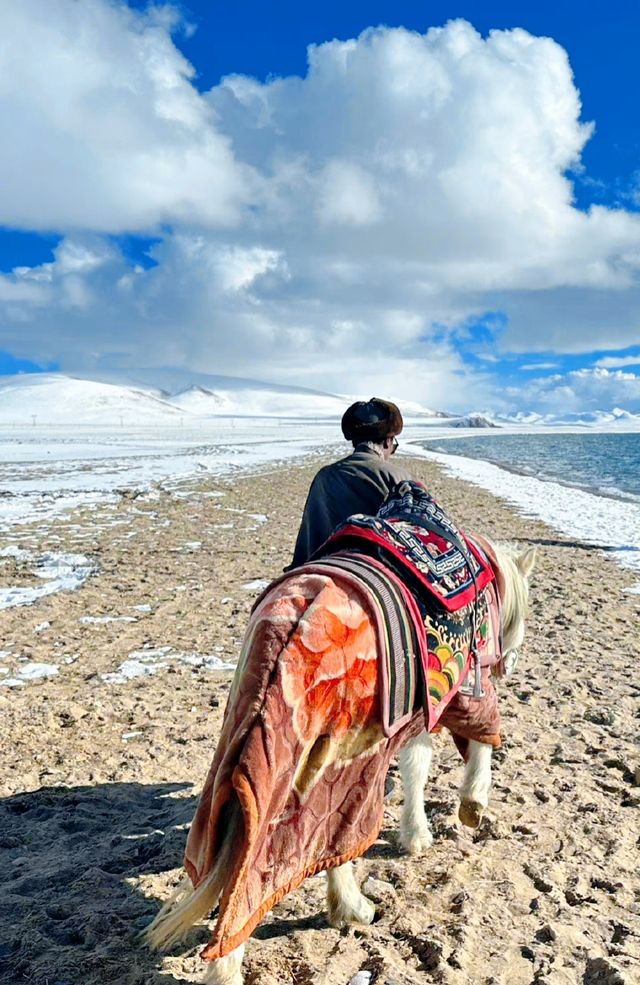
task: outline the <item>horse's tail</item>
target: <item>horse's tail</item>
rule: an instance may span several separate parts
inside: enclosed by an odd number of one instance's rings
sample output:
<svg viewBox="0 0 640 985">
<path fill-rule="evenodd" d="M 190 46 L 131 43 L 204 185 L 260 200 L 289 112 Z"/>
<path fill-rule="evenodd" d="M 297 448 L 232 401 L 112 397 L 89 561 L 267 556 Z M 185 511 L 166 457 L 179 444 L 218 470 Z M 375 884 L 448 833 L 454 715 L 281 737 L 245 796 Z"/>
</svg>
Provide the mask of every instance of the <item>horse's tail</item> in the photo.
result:
<svg viewBox="0 0 640 985">
<path fill-rule="evenodd" d="M 224 888 L 234 841 L 242 822 L 240 806 L 235 796 L 229 805 L 223 840 L 219 848 L 215 862 L 207 876 L 194 889 L 189 877 L 185 876 L 152 922 L 141 934 L 146 943 L 154 949 L 165 950 L 185 937 L 192 926 L 215 907 Z"/>
</svg>

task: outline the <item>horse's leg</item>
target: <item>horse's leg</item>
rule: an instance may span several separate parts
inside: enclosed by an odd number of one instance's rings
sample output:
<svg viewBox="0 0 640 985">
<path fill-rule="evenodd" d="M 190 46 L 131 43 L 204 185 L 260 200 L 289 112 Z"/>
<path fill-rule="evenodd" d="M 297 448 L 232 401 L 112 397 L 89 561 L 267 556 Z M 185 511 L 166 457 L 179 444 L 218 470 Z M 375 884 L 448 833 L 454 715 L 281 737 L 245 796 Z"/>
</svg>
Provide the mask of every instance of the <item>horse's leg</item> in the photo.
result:
<svg viewBox="0 0 640 985">
<path fill-rule="evenodd" d="M 424 791 L 429 774 L 433 753 L 432 736 L 424 731 L 400 750 L 399 759 L 403 787 L 404 799 L 400 824 L 400 843 L 409 854 L 415 855 L 420 854 L 429 849 L 433 841 L 433 837 L 424 807 Z"/>
<path fill-rule="evenodd" d="M 203 980 L 203 985 L 243 985 L 243 977 L 241 971 L 241 966 L 244 954 L 245 945 L 241 944 L 226 956 L 210 962 Z"/>
<path fill-rule="evenodd" d="M 470 739 L 468 757 L 465 769 L 463 782 L 460 792 L 460 803 L 458 815 L 461 822 L 469 827 L 476 828 L 480 823 L 484 809 L 487 807 L 491 782 L 491 768 L 492 746 Z"/>
<path fill-rule="evenodd" d="M 331 869 L 327 872 L 327 911 L 329 923 L 333 926 L 339 928 L 354 923 L 369 924 L 373 921 L 375 914 L 375 909 L 373 905 L 361 892 L 354 878 L 352 862 L 348 862 L 338 867 Z"/>
</svg>

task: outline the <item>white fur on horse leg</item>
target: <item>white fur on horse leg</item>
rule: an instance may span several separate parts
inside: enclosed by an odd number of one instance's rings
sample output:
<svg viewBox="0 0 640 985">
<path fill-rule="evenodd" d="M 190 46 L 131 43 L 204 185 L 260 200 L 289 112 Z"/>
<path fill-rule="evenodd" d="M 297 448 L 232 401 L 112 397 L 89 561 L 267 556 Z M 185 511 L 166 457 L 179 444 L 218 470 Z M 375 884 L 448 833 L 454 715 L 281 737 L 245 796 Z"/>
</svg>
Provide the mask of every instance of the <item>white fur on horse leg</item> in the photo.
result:
<svg viewBox="0 0 640 985">
<path fill-rule="evenodd" d="M 354 878 L 352 862 L 348 862 L 327 872 L 327 910 L 329 923 L 333 926 L 339 928 L 351 924 L 369 924 L 373 921 L 375 914 L 375 907 L 361 892 Z"/>
<path fill-rule="evenodd" d="M 203 980 L 203 985 L 243 985 L 243 978 L 241 970 L 241 966 L 244 954 L 245 945 L 243 943 L 227 955 L 214 961 L 210 962 Z"/>
<path fill-rule="evenodd" d="M 421 854 L 430 848 L 434 840 L 424 807 L 424 791 L 429 775 L 433 752 L 432 736 L 424 732 L 408 743 L 400 752 L 399 759 L 404 795 L 404 802 L 401 815 L 400 828 L 400 844 L 411 855 Z"/>
<path fill-rule="evenodd" d="M 484 809 L 487 808 L 491 783 L 491 768 L 492 746 L 470 739 L 469 746 L 469 754 L 465 769 L 464 777 L 460 795 L 461 801 L 458 814 L 460 821 L 468 827 L 476 828 L 480 823 Z"/>
</svg>

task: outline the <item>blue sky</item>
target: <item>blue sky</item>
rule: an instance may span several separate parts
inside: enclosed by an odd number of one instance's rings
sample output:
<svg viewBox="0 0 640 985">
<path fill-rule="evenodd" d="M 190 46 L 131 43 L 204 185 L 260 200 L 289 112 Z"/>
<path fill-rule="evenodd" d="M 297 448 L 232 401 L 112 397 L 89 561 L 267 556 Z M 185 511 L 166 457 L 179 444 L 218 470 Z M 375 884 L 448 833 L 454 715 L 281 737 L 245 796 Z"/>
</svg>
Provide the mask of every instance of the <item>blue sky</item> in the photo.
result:
<svg viewBox="0 0 640 985">
<path fill-rule="evenodd" d="M 620 0 L 605 5 L 572 1 L 560 3 L 543 0 L 535 3 L 491 2 L 392 2 L 373 0 L 363 2 L 308 4 L 254 0 L 250 2 L 194 2 L 183 5 L 197 29 L 190 38 L 182 38 L 179 45 L 198 69 L 196 84 L 204 90 L 216 84 L 223 75 L 239 71 L 265 80 L 269 75 L 305 75 L 308 44 L 355 37 L 371 25 L 403 26 L 421 32 L 457 17 L 469 20 L 484 36 L 492 29 L 521 27 L 536 35 L 552 37 L 567 49 L 582 97 L 584 119 L 597 121 L 597 133 L 585 150 L 583 161 L 589 182 L 577 181 L 576 194 L 584 207 L 594 200 L 616 204 L 640 167 L 640 105 L 634 95 L 638 84 L 637 39 L 640 35 L 640 5 Z M 218 33 L 222 40 L 219 46 L 211 43 Z"/>
<path fill-rule="evenodd" d="M 59 369 L 78 373 L 166 365 L 297 383 L 349 393 L 372 389 L 455 409 L 570 411 L 621 406 L 640 411 L 640 330 L 637 313 L 640 242 L 640 118 L 636 40 L 640 33 L 640 7 L 618 1 L 599 7 L 575 3 L 334 3 L 194 2 L 151 10 L 143 3 L 61 0 L 54 9 L 43 0 L 27 0 L 0 15 L 0 26 L 23 61 L 0 55 L 0 71 L 9 84 L 0 100 L 0 119 L 11 150 L 0 170 L 0 346 L 0 373 Z"/>
</svg>

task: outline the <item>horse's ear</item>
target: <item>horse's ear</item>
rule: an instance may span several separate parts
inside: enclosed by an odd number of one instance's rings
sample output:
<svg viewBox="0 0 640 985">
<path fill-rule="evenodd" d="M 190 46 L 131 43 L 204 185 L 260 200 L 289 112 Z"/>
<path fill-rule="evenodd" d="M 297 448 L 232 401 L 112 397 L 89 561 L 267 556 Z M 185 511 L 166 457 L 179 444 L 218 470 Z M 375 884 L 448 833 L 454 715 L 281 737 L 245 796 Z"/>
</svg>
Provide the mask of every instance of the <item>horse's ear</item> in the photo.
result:
<svg viewBox="0 0 640 985">
<path fill-rule="evenodd" d="M 524 578 L 528 579 L 533 571 L 536 563 L 537 551 L 535 547 L 530 547 L 516 558 L 516 563 L 518 568 Z"/>
</svg>

